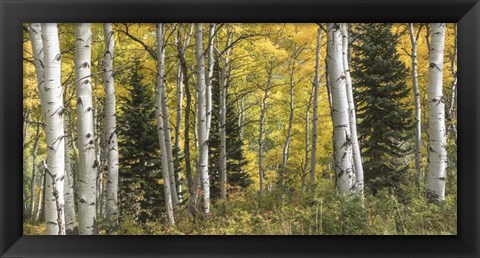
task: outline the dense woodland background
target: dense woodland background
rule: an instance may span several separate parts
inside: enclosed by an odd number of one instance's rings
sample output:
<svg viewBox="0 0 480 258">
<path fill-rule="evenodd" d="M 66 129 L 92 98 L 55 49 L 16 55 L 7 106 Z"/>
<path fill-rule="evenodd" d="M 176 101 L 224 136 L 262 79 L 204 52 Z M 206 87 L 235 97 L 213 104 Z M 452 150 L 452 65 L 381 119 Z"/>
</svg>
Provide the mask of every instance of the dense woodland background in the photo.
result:
<svg viewBox="0 0 480 258">
<path fill-rule="evenodd" d="M 114 23 L 101 24 L 24 24 L 23 88 L 24 144 L 24 234 L 317 234 L 321 235 L 380 234 L 457 234 L 456 93 L 456 24 L 146 24 Z"/>
</svg>

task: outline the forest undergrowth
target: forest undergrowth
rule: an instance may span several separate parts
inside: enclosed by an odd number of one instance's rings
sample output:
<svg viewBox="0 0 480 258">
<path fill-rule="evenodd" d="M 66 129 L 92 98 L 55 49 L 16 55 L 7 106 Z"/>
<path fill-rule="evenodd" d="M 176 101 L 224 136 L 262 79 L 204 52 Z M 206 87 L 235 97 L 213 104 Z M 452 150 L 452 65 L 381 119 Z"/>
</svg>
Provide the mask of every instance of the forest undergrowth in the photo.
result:
<svg viewBox="0 0 480 258">
<path fill-rule="evenodd" d="M 327 180 L 322 180 L 313 195 L 297 193 L 283 194 L 279 191 L 271 191 L 262 196 L 254 192 L 238 193 L 233 195 L 225 202 L 220 201 L 216 202 L 207 218 L 199 216 L 193 216 L 189 211 L 187 206 L 178 208 L 175 226 L 170 226 L 164 218 L 142 224 L 126 214 L 121 220 L 118 229 L 111 234 L 118 235 L 295 235 L 457 235 L 457 203 L 454 195 L 450 194 L 442 205 L 429 203 L 422 192 L 412 188 L 405 189 L 403 201 L 395 195 L 391 189 L 382 190 L 374 196 L 366 193 L 364 198 L 342 195 L 337 193 L 333 184 Z M 41 224 L 32 224 L 25 222 L 24 227 L 25 235 L 44 235 L 45 226 Z M 106 222 L 99 219 L 99 228 L 107 228 Z M 101 230 L 99 235 L 105 235 L 107 231 Z"/>
</svg>

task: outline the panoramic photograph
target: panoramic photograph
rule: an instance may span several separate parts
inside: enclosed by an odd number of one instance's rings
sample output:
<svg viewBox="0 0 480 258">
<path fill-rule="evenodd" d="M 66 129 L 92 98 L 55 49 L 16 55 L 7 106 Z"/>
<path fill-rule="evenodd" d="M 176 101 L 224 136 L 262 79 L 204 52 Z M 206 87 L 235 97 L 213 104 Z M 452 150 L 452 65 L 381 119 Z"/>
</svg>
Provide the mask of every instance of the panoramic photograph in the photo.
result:
<svg viewBox="0 0 480 258">
<path fill-rule="evenodd" d="M 457 24 L 451 23 L 23 23 L 23 235 L 457 235 Z"/>
</svg>

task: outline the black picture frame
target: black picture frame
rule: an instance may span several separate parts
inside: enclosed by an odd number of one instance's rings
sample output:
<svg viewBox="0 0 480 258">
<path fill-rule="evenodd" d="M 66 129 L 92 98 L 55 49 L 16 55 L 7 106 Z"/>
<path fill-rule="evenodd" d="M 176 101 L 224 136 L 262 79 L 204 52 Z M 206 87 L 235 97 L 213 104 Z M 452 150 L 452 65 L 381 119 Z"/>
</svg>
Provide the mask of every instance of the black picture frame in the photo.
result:
<svg viewBox="0 0 480 258">
<path fill-rule="evenodd" d="M 479 236 L 480 205 L 479 194 L 480 179 L 479 166 L 479 143 L 480 33 L 480 0 L 322 0 L 175 0 L 119 0 L 115 1 L 69 0 L 0 0 L 1 37 L 0 54 L 0 109 L 0 257 L 203 257 L 403 257 L 480 257 Z M 22 214 L 22 163 L 23 157 L 22 140 L 22 22 L 115 22 L 129 22 L 368 22 L 458 22 L 458 236 L 66 236 L 23 236 Z"/>
</svg>

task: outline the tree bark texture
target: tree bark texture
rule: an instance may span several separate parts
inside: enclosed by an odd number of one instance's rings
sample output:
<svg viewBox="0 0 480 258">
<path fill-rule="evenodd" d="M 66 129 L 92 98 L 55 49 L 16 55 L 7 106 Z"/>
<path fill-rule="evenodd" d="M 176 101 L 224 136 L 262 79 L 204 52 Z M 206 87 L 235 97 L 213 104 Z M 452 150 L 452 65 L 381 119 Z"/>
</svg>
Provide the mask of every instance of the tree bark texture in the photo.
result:
<svg viewBox="0 0 480 258">
<path fill-rule="evenodd" d="M 157 40 L 158 47 L 157 48 L 157 71 L 157 80 L 155 109 L 157 125 L 157 129 L 159 140 L 160 149 L 161 155 L 162 173 L 164 184 L 165 206 L 167 214 L 167 219 L 170 225 L 174 225 L 175 223 L 173 209 L 173 202 L 168 162 L 168 159 L 166 145 L 163 114 L 163 109 L 161 106 L 163 102 L 162 99 L 162 93 L 164 70 L 164 66 L 163 62 L 164 54 L 164 48 L 163 44 L 164 38 L 164 24 L 157 24 L 156 28 Z"/>
<path fill-rule="evenodd" d="M 354 174 L 352 160 L 352 149 L 351 134 L 349 118 L 349 108 L 346 89 L 346 83 L 345 72 L 343 67 L 342 48 L 341 24 L 335 23 L 328 23 L 327 28 L 327 58 L 329 73 L 329 80 L 331 84 L 332 104 L 333 125 L 334 129 L 334 157 L 338 191 L 341 193 L 351 193 L 353 189 Z"/>
<path fill-rule="evenodd" d="M 447 161 L 445 115 L 445 99 L 443 95 L 443 66 L 444 56 L 445 34 L 445 23 L 430 23 L 430 38 L 429 65 L 428 97 L 429 109 L 429 158 L 428 171 L 426 185 L 426 196 L 431 201 L 441 202 L 445 200 L 445 188 Z"/>
<path fill-rule="evenodd" d="M 79 23 L 75 25 L 76 42 L 75 53 L 75 86 L 77 101 L 76 109 L 77 117 L 77 133 L 79 153 L 79 165 L 78 182 L 79 186 L 78 199 L 79 235 L 93 235 L 98 234 L 96 222 L 96 188 L 97 168 L 100 162 L 96 159 L 95 146 L 95 138 L 93 114 L 93 105 L 91 79 L 91 43 L 92 39 L 91 24 L 87 23 Z"/>
</svg>

